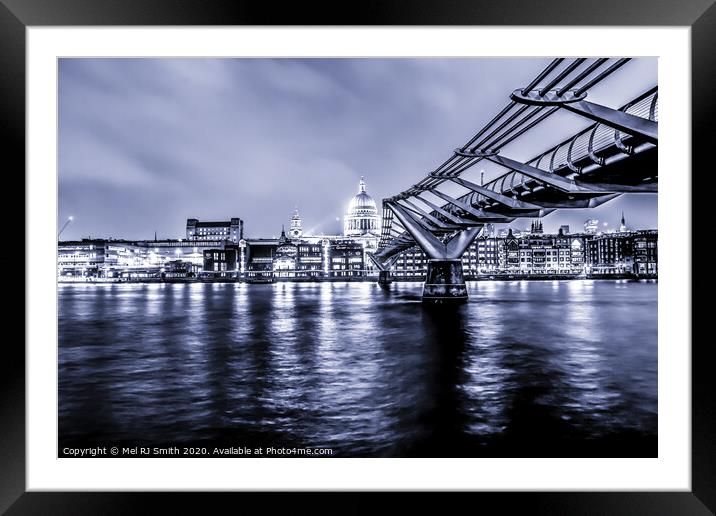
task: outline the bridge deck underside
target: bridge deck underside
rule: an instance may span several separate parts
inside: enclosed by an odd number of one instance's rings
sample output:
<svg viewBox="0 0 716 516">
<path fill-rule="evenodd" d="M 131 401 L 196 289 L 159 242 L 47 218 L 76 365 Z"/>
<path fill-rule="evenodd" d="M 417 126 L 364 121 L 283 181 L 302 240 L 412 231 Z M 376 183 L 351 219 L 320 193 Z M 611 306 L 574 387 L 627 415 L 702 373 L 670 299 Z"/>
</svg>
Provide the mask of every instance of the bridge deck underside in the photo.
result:
<svg viewBox="0 0 716 516">
<path fill-rule="evenodd" d="M 586 154 L 572 160 L 571 165 L 578 168 L 578 173 L 567 164 L 545 171 L 560 177 L 577 180 L 584 185 L 618 185 L 626 187 L 638 187 L 658 182 L 657 147 L 627 135 L 619 141 L 625 146 L 621 148 L 615 144 L 605 146 L 590 155 Z M 510 171 L 485 185 L 492 190 L 501 194 L 546 208 L 588 207 L 576 203 L 570 206 L 570 202 L 586 199 L 612 198 L 617 195 L 602 191 L 568 193 L 514 171 Z M 415 240 L 405 230 L 399 235 L 391 235 L 392 219 L 392 212 L 387 208 L 383 213 L 387 220 L 387 232 L 385 225 L 380 249 L 376 257 L 386 263 L 393 257 L 416 246 Z M 457 199 L 489 213 L 502 214 L 510 213 L 503 205 L 475 192 L 470 192 Z M 456 215 L 468 218 L 469 214 L 453 204 L 447 203 L 441 208 Z M 431 215 L 447 224 L 450 220 L 434 210 Z M 435 230 L 435 234 L 452 235 L 455 230 Z M 537 217 L 541 215 L 533 212 L 525 212 L 522 216 Z M 633 149 L 631 155 L 622 151 L 624 147 Z M 604 161 L 602 166 L 594 162 L 594 157 Z M 479 221 L 475 221 L 475 225 L 481 225 Z"/>
</svg>

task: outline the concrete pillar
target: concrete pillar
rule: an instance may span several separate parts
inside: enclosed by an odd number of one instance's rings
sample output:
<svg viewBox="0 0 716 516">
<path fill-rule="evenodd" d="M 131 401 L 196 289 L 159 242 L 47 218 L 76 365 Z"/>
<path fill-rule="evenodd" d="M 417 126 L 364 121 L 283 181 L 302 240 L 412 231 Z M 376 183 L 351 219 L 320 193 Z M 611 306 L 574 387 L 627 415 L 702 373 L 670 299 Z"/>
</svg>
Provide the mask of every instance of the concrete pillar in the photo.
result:
<svg viewBox="0 0 716 516">
<path fill-rule="evenodd" d="M 389 270 L 380 270 L 379 272 L 378 283 L 380 285 L 388 285 L 392 283 L 392 277 Z"/>
<path fill-rule="evenodd" d="M 429 259 L 428 264 L 426 279 L 424 286 L 422 300 L 427 303 L 448 303 L 465 302 L 468 298 L 466 286 L 463 275 L 462 260 L 453 260 Z"/>
</svg>

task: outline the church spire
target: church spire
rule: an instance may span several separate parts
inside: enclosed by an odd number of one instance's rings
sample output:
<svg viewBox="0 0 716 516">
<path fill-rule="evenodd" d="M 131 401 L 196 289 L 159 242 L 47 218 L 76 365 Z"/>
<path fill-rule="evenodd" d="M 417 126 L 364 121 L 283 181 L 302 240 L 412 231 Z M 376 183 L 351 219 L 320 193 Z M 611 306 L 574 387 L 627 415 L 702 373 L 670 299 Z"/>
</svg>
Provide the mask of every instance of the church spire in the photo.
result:
<svg viewBox="0 0 716 516">
<path fill-rule="evenodd" d="M 299 214 L 297 206 L 291 219 L 291 224 L 289 233 L 290 233 L 292 239 L 300 239 L 303 233 L 302 226 L 302 221 Z"/>
</svg>

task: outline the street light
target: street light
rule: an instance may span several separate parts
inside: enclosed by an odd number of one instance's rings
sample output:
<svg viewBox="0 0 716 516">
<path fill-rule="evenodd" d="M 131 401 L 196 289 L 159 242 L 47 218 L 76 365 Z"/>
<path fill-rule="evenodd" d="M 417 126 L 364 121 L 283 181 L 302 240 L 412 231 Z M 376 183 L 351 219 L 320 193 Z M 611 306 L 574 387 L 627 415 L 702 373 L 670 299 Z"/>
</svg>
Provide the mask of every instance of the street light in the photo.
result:
<svg viewBox="0 0 716 516">
<path fill-rule="evenodd" d="M 68 218 L 61 229 L 58 234 L 58 239 L 62 233 L 70 223 L 71 222 L 75 219 L 74 218 L 73 216 L 69 216 Z"/>
</svg>

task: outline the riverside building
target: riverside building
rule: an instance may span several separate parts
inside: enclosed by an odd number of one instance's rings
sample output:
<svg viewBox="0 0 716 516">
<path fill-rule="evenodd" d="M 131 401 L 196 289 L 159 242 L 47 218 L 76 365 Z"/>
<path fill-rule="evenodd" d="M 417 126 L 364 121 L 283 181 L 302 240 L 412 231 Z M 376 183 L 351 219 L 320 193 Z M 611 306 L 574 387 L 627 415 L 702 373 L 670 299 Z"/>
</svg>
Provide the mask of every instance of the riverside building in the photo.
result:
<svg viewBox="0 0 716 516">
<path fill-rule="evenodd" d="M 243 221 L 239 218 L 232 218 L 228 221 L 220 222 L 207 222 L 192 218 L 187 220 L 186 227 L 186 239 L 193 241 L 223 241 L 228 240 L 234 243 L 238 243 L 243 237 Z"/>
<path fill-rule="evenodd" d="M 588 272 L 592 277 L 604 277 L 625 275 L 649 278 L 654 278 L 658 276 L 658 232 L 654 230 L 640 230 L 598 234 L 588 241 L 586 257 Z"/>
<path fill-rule="evenodd" d="M 203 250 L 224 245 L 224 241 L 199 241 L 191 242 L 181 239 L 132 241 L 109 239 L 84 239 L 77 241 L 64 241 L 58 243 L 57 263 L 57 273 L 59 278 L 65 281 L 93 279 L 111 279 L 161 277 L 169 272 L 175 273 L 179 268 L 176 264 L 181 263 L 188 274 L 194 274 L 202 270 L 204 265 Z"/>
<path fill-rule="evenodd" d="M 515 274 L 534 275 L 552 274 L 557 275 L 572 275 L 582 273 L 584 269 L 585 258 L 584 253 L 585 243 L 589 236 L 581 234 L 565 234 L 561 227 L 557 235 L 547 235 L 542 233 L 542 225 L 533 223 L 530 231 L 518 237 L 509 227 L 502 236 L 491 236 L 487 234 L 480 234 L 462 256 L 463 272 L 467 278 L 509 273 Z M 396 261 L 391 272 L 395 278 L 422 278 L 428 269 L 425 255 L 417 248 L 413 248 L 401 254 Z"/>
</svg>

